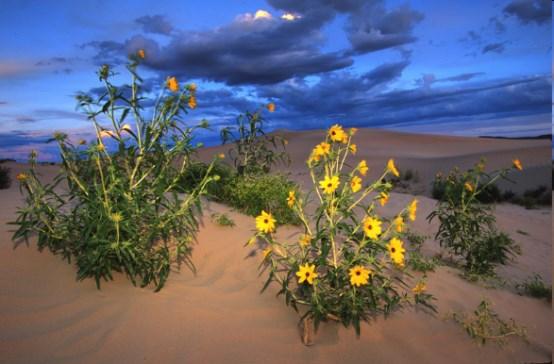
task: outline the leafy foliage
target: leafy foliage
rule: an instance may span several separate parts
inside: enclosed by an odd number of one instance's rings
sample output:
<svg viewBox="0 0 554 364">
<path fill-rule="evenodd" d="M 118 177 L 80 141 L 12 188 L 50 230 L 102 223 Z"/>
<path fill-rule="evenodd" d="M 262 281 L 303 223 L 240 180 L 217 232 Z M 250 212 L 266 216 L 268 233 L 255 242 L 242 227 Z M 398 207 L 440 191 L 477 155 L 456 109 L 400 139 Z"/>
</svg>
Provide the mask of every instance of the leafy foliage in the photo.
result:
<svg viewBox="0 0 554 364">
<path fill-rule="evenodd" d="M 111 83 L 112 73 L 108 65 L 103 65 L 98 74 L 106 90 L 96 99 L 83 93 L 77 97 L 80 108 L 86 113 L 97 135 L 91 143 L 83 141 L 74 146 L 64 133 L 57 133 L 54 138 L 59 145 L 62 162 L 62 172 L 48 185 L 40 181 L 36 168 L 36 153 L 30 156 L 31 169 L 20 180 L 26 203 L 18 212 L 13 240 L 26 239 L 33 235 L 38 235 L 38 249 L 49 249 L 53 254 L 60 254 L 69 262 L 74 261 L 77 267 L 77 278 L 81 280 L 90 277 L 94 278 L 99 289 L 101 279 L 112 279 L 112 271 L 122 272 L 135 284 L 146 286 L 153 283 L 157 291 L 163 287 L 173 266 L 184 262 L 194 270 L 190 257 L 191 245 L 198 227 L 197 216 L 200 212 L 199 196 L 205 191 L 207 184 L 218 177 L 209 176 L 214 165 L 210 165 L 198 185 L 185 195 L 177 193 L 176 187 L 190 165 L 190 158 L 194 151 L 191 141 L 196 127 L 185 126 L 182 115 L 195 106 L 195 85 L 180 89 L 175 78 L 168 80 L 168 91 L 163 88 L 149 120 L 143 114 L 142 104 L 148 101 L 141 96 L 141 79 L 136 72 L 139 58 L 135 57 L 127 66 L 132 78 L 132 85 L 118 87 Z M 112 125 L 108 129 L 100 123 L 107 119 Z M 112 154 L 107 150 L 111 144 L 114 150 Z M 131 118 L 135 126 L 125 123 Z"/>
<path fill-rule="evenodd" d="M 482 300 L 472 315 L 460 312 L 455 312 L 451 314 L 451 319 L 460 324 L 466 331 L 470 337 L 478 341 L 480 345 L 484 344 L 488 341 L 493 341 L 500 345 L 505 344 L 508 337 L 513 336 L 521 337 L 526 341 L 526 330 L 524 327 L 517 325 L 513 318 L 506 321 L 499 317 L 500 316 L 491 309 L 491 303 L 486 300 Z"/>
<path fill-rule="evenodd" d="M 551 302 L 552 300 L 552 286 L 547 286 L 543 279 L 539 274 L 535 274 L 516 286 L 519 292 L 526 295 L 537 298 L 543 298 Z"/>
<path fill-rule="evenodd" d="M 221 226 L 226 226 L 231 227 L 235 226 L 235 222 L 227 215 L 224 213 L 214 213 L 211 215 L 212 221 Z"/>
<path fill-rule="evenodd" d="M 253 113 L 248 112 L 238 117 L 236 121 L 236 127 L 222 129 L 221 134 L 223 144 L 229 143 L 233 143 L 234 147 L 229 151 L 229 155 L 232 160 L 237 171 L 240 175 L 245 174 L 268 173 L 273 165 L 280 162 L 289 164 L 290 160 L 285 150 L 286 140 L 279 136 L 275 135 L 271 136 L 266 134 L 263 129 L 264 120 L 260 110 Z M 267 108 L 271 111 L 274 107 L 273 104 L 269 104 Z"/>
<path fill-rule="evenodd" d="M 376 210 L 377 205 L 386 203 L 392 185 L 383 179 L 389 174 L 398 174 L 394 162 L 390 160 L 387 168 L 379 179 L 364 186 L 362 178 L 367 172 L 367 165 L 364 161 L 347 172 L 346 158 L 356 150 L 350 141 L 356 129 L 346 132 L 337 124 L 329 130 L 327 138 L 315 148 L 308 161 L 308 168 L 314 186 L 312 192 L 305 196 L 292 189 L 285 198 L 292 212 L 300 219 L 304 233 L 291 242 L 279 242 L 274 235 L 277 219 L 270 213 L 264 211 L 256 218 L 257 234 L 250 239 L 248 245 L 258 241 L 264 248 L 261 270 L 269 273 L 262 292 L 273 282 L 280 287 L 279 295 L 284 295 L 285 303 L 298 311 L 302 308 L 304 312 L 301 319 L 313 320 L 315 327 L 329 319 L 338 320 L 347 327 L 352 325 L 359 335 L 361 327 L 360 323 L 380 314 L 388 315 L 404 304 L 420 303 L 429 307 L 433 307 L 429 302 L 432 296 L 426 293 L 424 284 L 420 284 L 411 299 L 406 290 L 407 285 L 402 278 L 404 274 L 404 250 L 402 241 L 405 219 L 415 219 L 417 201 L 413 202 L 399 213 L 393 221 L 385 228 Z M 306 207 L 313 197 L 316 210 L 308 215 Z"/>
<path fill-rule="evenodd" d="M 438 217 L 440 225 L 435 237 L 439 241 L 440 245 L 449 249 L 453 254 L 460 255 L 465 259 L 465 270 L 471 274 L 491 274 L 496 264 L 505 264 L 519 252 L 519 248 L 509 236 L 497 230 L 495 224 L 496 220 L 491 206 L 482 204 L 479 200 L 479 195 L 500 178 L 505 178 L 508 169 L 501 170 L 491 175 L 484 173 L 484 162 L 482 161 L 473 168 L 462 174 L 456 169 L 449 174 L 444 185 L 444 196 L 438 203 L 437 209 L 428 216 L 429 222 Z"/>
</svg>

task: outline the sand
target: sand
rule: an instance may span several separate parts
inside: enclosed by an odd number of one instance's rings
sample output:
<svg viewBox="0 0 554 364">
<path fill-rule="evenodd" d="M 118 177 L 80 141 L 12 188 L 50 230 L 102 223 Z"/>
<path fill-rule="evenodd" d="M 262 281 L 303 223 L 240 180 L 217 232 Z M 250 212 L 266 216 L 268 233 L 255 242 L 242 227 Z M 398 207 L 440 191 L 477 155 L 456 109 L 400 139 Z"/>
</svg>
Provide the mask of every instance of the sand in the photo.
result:
<svg viewBox="0 0 554 364">
<path fill-rule="evenodd" d="M 235 212 L 225 206 L 210 202 L 205 203 L 205 215 L 192 256 L 198 271 L 196 276 L 185 268 L 171 275 L 165 288 L 160 292 L 133 287 L 124 277 L 118 276 L 97 290 L 92 280 L 75 282 L 75 268 L 47 252 L 38 252 L 34 243 L 14 249 L 8 222 L 14 219 L 17 206 L 22 203 L 16 184 L 9 189 L 0 192 L 0 362 L 13 363 L 367 363 L 500 363 L 548 362 L 552 354 L 552 310 L 549 302 L 518 295 L 511 286 L 534 273 L 540 273 L 550 285 L 552 281 L 552 220 L 550 208 L 527 210 L 520 206 L 503 204 L 496 209 L 499 228 L 509 234 L 521 245 L 523 253 L 514 264 L 499 269 L 500 276 L 509 282 L 506 287 L 488 288 L 463 280 L 455 268 L 441 267 L 429 274 L 428 289 L 437 299 L 438 315 L 432 315 L 410 308 L 362 326 L 362 336 L 356 339 L 354 331 L 333 323 L 322 324 L 313 347 L 301 345 L 298 327 L 298 315 L 286 306 L 274 287 L 260 295 L 264 279 L 256 273 L 262 254 L 254 249 L 242 247 L 254 228 L 254 219 Z M 375 175 L 389 156 L 397 158 L 399 167 L 418 170 L 425 195 L 432 177 L 439 170 L 447 170 L 455 165 L 466 168 L 482 156 L 487 156 L 489 167 L 497 168 L 509 165 L 513 157 L 519 157 L 526 167 L 513 190 L 521 190 L 550 183 L 550 141 L 530 140 L 503 140 L 415 135 L 376 130 L 360 130 L 357 141 L 360 158 L 366 158 Z M 457 324 L 444 320 L 444 316 L 453 310 L 472 311 L 483 298 L 489 299 L 499 314 L 527 327 L 529 343 L 514 339 L 502 348 L 492 344 L 478 347 Z M 311 147 L 319 141 L 322 132 L 285 132 L 293 162 L 289 170 L 293 179 L 305 184 L 306 178 L 303 163 Z M 412 229 L 431 237 L 437 229 L 436 223 L 429 225 L 424 218 L 433 208 L 436 201 L 426 196 L 418 196 L 420 203 L 419 217 Z M 413 198 L 410 194 L 393 193 L 382 213 L 391 214 Z M 209 218 L 212 212 L 226 212 L 237 223 L 233 228 L 217 226 Z M 429 255 L 439 251 L 438 244 L 428 237 L 422 250 Z M 205 160 L 227 147 L 204 149 L 199 155 Z M 46 180 L 56 172 L 58 166 L 40 166 Z M 296 232 L 295 227 L 280 228 L 280 236 L 290 236 Z M 24 165 L 10 163 L 13 173 L 20 171 Z"/>
</svg>

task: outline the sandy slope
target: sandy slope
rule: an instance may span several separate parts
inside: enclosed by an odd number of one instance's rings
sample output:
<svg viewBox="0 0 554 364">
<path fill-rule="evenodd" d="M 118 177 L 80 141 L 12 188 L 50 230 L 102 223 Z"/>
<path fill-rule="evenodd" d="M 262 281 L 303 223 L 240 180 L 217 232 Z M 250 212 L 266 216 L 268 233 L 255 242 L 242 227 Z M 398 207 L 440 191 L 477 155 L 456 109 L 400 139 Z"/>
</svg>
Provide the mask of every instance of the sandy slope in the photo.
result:
<svg viewBox="0 0 554 364">
<path fill-rule="evenodd" d="M 14 250 L 6 222 L 12 219 L 20 198 L 15 187 L 0 192 L 0 363 L 97 363 L 101 362 L 192 363 L 509 363 L 549 361 L 552 353 L 552 309 L 545 301 L 519 296 L 509 288 L 487 289 L 462 280 L 455 269 L 442 267 L 429 276 L 429 290 L 436 296 L 439 313 L 436 317 L 410 309 L 362 327 L 362 336 L 358 340 L 353 332 L 333 323 L 323 325 L 318 334 L 316 346 L 306 348 L 300 342 L 297 329 L 297 315 L 274 295 L 275 289 L 259 294 L 264 278 L 256 276 L 261 252 L 242 247 L 254 227 L 253 219 L 231 211 L 226 207 L 212 203 L 206 203 L 205 218 L 192 256 L 198 270 L 196 277 L 185 269 L 171 277 L 166 287 L 159 293 L 133 287 L 121 276 L 98 291 L 92 281 L 75 282 L 75 269 L 47 252 L 39 253 L 34 245 Z M 369 159 L 374 171 L 390 154 L 398 159 L 400 166 L 407 165 L 419 171 L 422 179 L 434 175 L 436 169 L 455 164 L 463 167 L 482 154 L 487 154 L 492 165 L 505 165 L 516 153 L 529 168 L 521 181 L 535 181 L 544 169 L 548 170 L 550 147 L 545 141 L 514 141 L 422 136 L 363 130 L 358 138 L 360 157 Z M 501 276 L 510 281 L 518 281 L 535 272 L 552 282 L 551 210 L 526 210 L 520 206 L 502 205 L 497 210 L 499 226 L 522 245 L 523 254 L 514 265 L 500 270 Z M 471 310 L 485 297 L 493 301 L 495 310 L 504 317 L 511 317 L 528 328 L 529 344 L 515 340 L 503 349 L 491 344 L 480 348 L 456 325 L 441 318 L 451 310 Z M 289 149 L 293 155 L 292 176 L 300 181 L 305 180 L 301 166 L 307 152 L 320 138 L 317 132 L 289 134 Z M 423 219 L 434 206 L 434 200 L 421 196 L 420 212 L 414 230 L 432 236 L 437 225 L 428 225 Z M 214 211 L 227 211 L 238 225 L 233 228 L 215 226 L 208 217 Z M 391 214 L 412 199 L 410 195 L 394 194 L 382 213 Z M 424 249 L 429 254 L 439 250 L 431 239 L 427 239 Z M 294 228 L 282 228 L 279 235 L 293 239 Z M 40 167 L 46 177 L 51 176 L 58 167 Z M 205 158 L 222 148 L 211 148 L 202 152 Z M 22 167 L 11 164 L 15 173 Z M 521 235 L 517 230 L 525 231 L 530 235 Z"/>
</svg>

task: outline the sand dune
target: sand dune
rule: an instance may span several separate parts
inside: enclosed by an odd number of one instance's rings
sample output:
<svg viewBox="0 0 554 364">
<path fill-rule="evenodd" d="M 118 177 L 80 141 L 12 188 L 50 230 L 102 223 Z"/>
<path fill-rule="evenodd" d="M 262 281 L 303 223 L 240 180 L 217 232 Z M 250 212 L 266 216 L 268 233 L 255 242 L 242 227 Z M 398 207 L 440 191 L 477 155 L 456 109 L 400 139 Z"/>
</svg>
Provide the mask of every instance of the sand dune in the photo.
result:
<svg viewBox="0 0 554 364">
<path fill-rule="evenodd" d="M 352 330 L 333 323 L 324 324 L 318 333 L 315 346 L 306 347 L 301 344 L 297 327 L 298 315 L 277 297 L 275 287 L 260 295 L 264 278 L 257 275 L 261 252 L 243 246 L 254 228 L 254 219 L 234 212 L 220 204 L 205 202 L 205 215 L 192 256 L 198 271 L 195 276 L 185 268 L 171 276 L 165 288 L 159 293 L 133 287 L 122 275 L 97 290 L 93 281 L 75 282 L 75 268 L 47 252 L 39 253 L 34 244 L 14 249 L 7 221 L 13 220 L 16 207 L 21 203 L 17 185 L 0 192 L 0 362 L 13 363 L 325 363 L 496 363 L 547 362 L 552 356 L 552 312 L 550 304 L 544 301 L 517 295 L 510 287 L 489 289 L 465 281 L 454 268 L 441 267 L 429 276 L 428 288 L 436 297 L 439 314 L 434 316 L 408 308 L 391 316 L 362 326 L 362 336 L 358 339 Z M 503 166 L 516 156 L 522 159 L 526 167 L 517 187 L 524 189 L 536 184 L 550 184 L 550 146 L 548 141 L 522 141 L 413 135 L 361 129 L 357 138 L 359 158 L 367 158 L 375 175 L 389 156 L 397 158 L 400 166 L 418 170 L 421 179 L 428 183 L 437 170 L 470 166 L 480 155 L 486 155 L 492 168 Z M 504 204 L 497 208 L 498 225 L 522 246 L 523 253 L 513 265 L 499 269 L 500 275 L 512 284 L 534 273 L 540 273 L 548 282 L 552 282 L 551 209 L 527 210 L 519 206 Z M 513 318 L 528 329 L 529 344 L 514 339 L 502 349 L 493 344 L 479 348 L 457 324 L 442 319 L 451 310 L 472 311 L 483 297 L 490 299 L 499 315 Z M 302 164 L 312 146 L 320 140 L 321 132 L 286 132 L 293 163 L 288 169 L 295 180 L 306 182 Z M 430 225 L 423 219 L 434 207 L 436 201 L 420 195 L 420 213 L 413 230 L 431 236 L 436 232 L 436 223 Z M 393 193 L 383 213 L 391 214 L 412 199 L 412 195 Z M 211 212 L 227 212 L 237 224 L 234 228 L 216 226 L 209 219 Z M 424 252 L 431 254 L 440 250 L 430 237 L 424 244 Z M 205 159 L 227 147 L 215 147 L 201 151 L 200 156 Z M 52 177 L 58 166 L 41 166 L 45 179 Z M 293 227 L 283 227 L 278 234 L 288 238 L 297 232 Z M 24 166 L 11 163 L 12 172 L 18 172 Z M 548 181 L 540 180 L 545 173 Z"/>
</svg>

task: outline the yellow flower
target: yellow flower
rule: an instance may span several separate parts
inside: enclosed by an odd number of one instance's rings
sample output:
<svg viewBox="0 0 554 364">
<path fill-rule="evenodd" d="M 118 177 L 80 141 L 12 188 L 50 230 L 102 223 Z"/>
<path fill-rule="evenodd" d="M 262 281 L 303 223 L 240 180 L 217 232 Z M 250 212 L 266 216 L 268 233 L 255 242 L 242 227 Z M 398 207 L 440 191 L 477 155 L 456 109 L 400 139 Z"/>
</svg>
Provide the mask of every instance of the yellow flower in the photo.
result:
<svg viewBox="0 0 554 364">
<path fill-rule="evenodd" d="M 403 231 L 404 225 L 404 219 L 401 217 L 403 216 L 397 216 L 394 220 L 393 222 L 395 226 L 397 232 L 401 233 Z"/>
<path fill-rule="evenodd" d="M 192 93 L 196 92 L 197 88 L 197 85 L 194 83 L 190 83 L 187 87 L 188 90 Z"/>
<path fill-rule="evenodd" d="M 393 174 L 394 176 L 398 177 L 400 176 L 399 172 L 396 167 L 393 159 L 389 159 L 389 160 L 387 164 L 387 170 Z"/>
<path fill-rule="evenodd" d="M 403 247 L 403 242 L 397 238 L 392 238 L 387 246 L 391 260 L 396 264 L 400 266 L 404 266 L 404 254 L 405 250 Z"/>
<path fill-rule="evenodd" d="M 299 239 L 299 243 L 301 247 L 306 247 L 309 245 L 310 245 L 312 237 L 308 234 L 302 234 Z"/>
<path fill-rule="evenodd" d="M 358 130 L 357 128 L 351 128 L 350 131 L 350 135 L 352 136 L 356 134 Z"/>
<path fill-rule="evenodd" d="M 299 283 L 307 282 L 308 284 L 312 285 L 314 280 L 318 275 L 315 271 L 315 265 L 307 263 L 299 266 L 299 270 L 295 273 L 299 277 L 298 282 Z"/>
<path fill-rule="evenodd" d="M 177 79 L 174 77 L 168 77 L 166 81 L 166 86 L 169 90 L 173 92 L 177 92 L 179 89 L 179 85 Z"/>
<path fill-rule="evenodd" d="M 351 144 L 349 147 L 350 152 L 354 155 L 357 153 L 357 145 L 355 144 Z"/>
<path fill-rule="evenodd" d="M 350 186 L 353 192 L 355 193 L 361 189 L 362 187 L 362 180 L 361 178 L 357 176 L 353 176 L 351 181 L 350 182 Z"/>
<path fill-rule="evenodd" d="M 366 285 L 368 282 L 369 277 L 372 272 L 364 267 L 360 265 L 357 265 L 350 269 L 349 268 L 350 281 L 351 285 L 355 286 Z"/>
<path fill-rule="evenodd" d="M 329 176 L 325 176 L 324 180 L 323 180 L 319 182 L 320 186 L 321 189 L 327 194 L 331 194 L 339 187 L 340 183 L 339 178 L 338 176 L 334 176 L 330 177 Z"/>
<path fill-rule="evenodd" d="M 381 206 L 385 206 L 389 199 L 389 194 L 385 192 L 381 192 L 380 195 L 380 202 Z"/>
<path fill-rule="evenodd" d="M 523 167 L 521 161 L 518 159 L 514 159 L 513 162 L 513 167 L 519 170 L 520 171 L 524 170 L 523 169 Z"/>
<path fill-rule="evenodd" d="M 137 52 L 137 56 L 142 59 L 146 58 L 145 57 L 145 53 L 144 49 L 139 49 Z"/>
<path fill-rule="evenodd" d="M 357 167 L 358 170 L 362 176 L 365 176 L 369 169 L 365 160 L 361 160 L 363 161 L 360 161 Z"/>
<path fill-rule="evenodd" d="M 409 218 L 411 221 L 415 221 L 416 217 L 417 208 L 418 200 L 414 199 L 411 203 L 408 208 Z"/>
<path fill-rule="evenodd" d="M 363 220 L 363 228 L 365 235 L 369 238 L 373 240 L 376 240 L 381 233 L 382 231 L 381 226 L 382 222 L 375 218 L 368 216 Z"/>
<path fill-rule="evenodd" d="M 417 295 L 418 295 L 422 293 L 426 290 L 426 285 L 424 281 L 419 281 L 416 285 L 411 291 Z"/>
<path fill-rule="evenodd" d="M 287 203 L 290 208 L 292 208 L 296 202 L 295 191 L 289 191 L 288 197 L 287 199 Z"/>
<path fill-rule="evenodd" d="M 343 142 L 346 136 L 347 139 L 347 137 L 344 131 L 340 125 L 336 124 L 329 129 L 328 134 L 331 140 L 335 142 Z"/>
<path fill-rule="evenodd" d="M 122 215 L 120 213 L 116 212 L 116 213 L 111 214 L 110 219 L 111 217 L 111 220 L 117 223 L 121 222 L 123 219 Z"/>
<path fill-rule="evenodd" d="M 331 145 L 330 144 L 326 142 L 322 142 L 315 147 L 313 151 L 313 154 L 318 157 L 321 157 L 329 154 L 331 149 Z"/>
<path fill-rule="evenodd" d="M 124 132 L 124 131 L 127 132 L 131 132 L 132 130 L 131 125 L 127 123 L 125 124 L 121 127 L 121 131 Z"/>
<path fill-rule="evenodd" d="M 274 231 L 275 229 L 275 224 L 276 220 L 273 218 L 271 214 L 266 212 L 262 210 L 262 211 L 260 215 L 256 217 L 256 228 L 261 232 L 266 233 L 270 233 Z"/>
<path fill-rule="evenodd" d="M 97 149 L 100 153 L 101 152 L 105 151 L 105 146 L 103 144 L 99 144 L 97 145 Z"/>
<path fill-rule="evenodd" d="M 16 179 L 21 182 L 23 182 L 27 180 L 28 179 L 28 175 L 24 173 L 20 173 L 16 175 Z"/>
<path fill-rule="evenodd" d="M 79 141 L 79 145 L 85 145 L 86 144 L 86 140 L 82 139 Z"/>
<path fill-rule="evenodd" d="M 271 254 L 272 250 L 271 246 L 267 248 L 262 251 L 263 259 L 264 260 Z"/>
<path fill-rule="evenodd" d="M 190 109 L 195 109 L 197 105 L 196 98 L 194 95 L 189 96 L 188 105 Z"/>
<path fill-rule="evenodd" d="M 274 103 L 268 103 L 267 106 L 266 105 L 268 111 L 272 113 L 273 112 L 274 112 L 276 107 Z"/>
<path fill-rule="evenodd" d="M 247 243 L 248 246 L 253 244 L 257 241 L 257 237 L 255 236 L 254 236 L 250 238 Z"/>
<path fill-rule="evenodd" d="M 225 158 L 225 154 L 223 153 L 219 153 L 218 156 L 219 159 L 224 159 Z"/>
<path fill-rule="evenodd" d="M 465 182 L 464 187 L 468 192 L 473 192 L 474 190 L 474 189 L 473 185 L 469 182 Z"/>
</svg>

